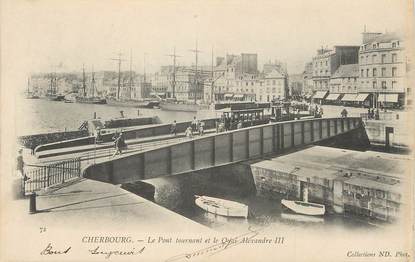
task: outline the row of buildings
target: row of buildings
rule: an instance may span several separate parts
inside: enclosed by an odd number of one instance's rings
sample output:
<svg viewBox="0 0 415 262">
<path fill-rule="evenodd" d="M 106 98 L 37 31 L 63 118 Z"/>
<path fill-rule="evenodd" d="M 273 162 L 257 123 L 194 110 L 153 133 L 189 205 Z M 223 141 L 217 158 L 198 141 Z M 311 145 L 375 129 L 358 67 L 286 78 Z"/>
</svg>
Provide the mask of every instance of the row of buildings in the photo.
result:
<svg viewBox="0 0 415 262">
<path fill-rule="evenodd" d="M 182 101 L 196 101 L 209 104 L 215 102 L 228 100 L 255 101 L 269 102 L 276 99 L 283 99 L 287 97 L 288 93 L 288 75 L 286 71 L 285 66 L 278 62 L 264 64 L 262 72 L 258 70 L 257 54 L 249 54 L 243 53 L 240 55 L 231 55 L 229 54 L 224 57 L 217 57 L 215 65 L 198 67 L 193 66 L 189 67 L 179 66 L 181 67 L 165 66 L 161 67 L 160 71 L 154 74 L 151 79 L 152 89 L 159 94 L 163 95 L 167 98 L 175 98 Z"/>
<path fill-rule="evenodd" d="M 344 104 L 351 105 L 363 105 L 373 107 L 399 107 L 412 104 L 411 95 L 411 90 L 406 77 L 410 69 L 408 58 L 405 48 L 403 37 L 396 33 L 374 33 L 366 31 L 362 33 L 362 44 L 359 46 L 335 46 L 332 49 L 324 48 L 317 50 L 317 54 L 312 58 L 312 61 L 306 64 L 303 74 L 303 94 L 307 97 L 311 97 L 315 102 L 322 103 Z"/>
</svg>

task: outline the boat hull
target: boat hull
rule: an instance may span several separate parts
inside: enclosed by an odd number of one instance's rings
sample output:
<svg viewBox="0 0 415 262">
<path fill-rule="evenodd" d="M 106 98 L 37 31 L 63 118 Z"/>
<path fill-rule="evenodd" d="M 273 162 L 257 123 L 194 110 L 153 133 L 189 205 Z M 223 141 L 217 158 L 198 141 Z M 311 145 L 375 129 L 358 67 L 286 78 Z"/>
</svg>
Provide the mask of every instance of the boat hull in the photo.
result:
<svg viewBox="0 0 415 262">
<path fill-rule="evenodd" d="M 288 200 L 283 199 L 282 201 L 281 199 L 281 204 L 290 210 L 298 214 L 308 215 L 313 216 L 320 216 L 324 215 L 325 211 L 325 206 L 320 204 L 300 201 L 296 201 Z"/>
<path fill-rule="evenodd" d="M 140 108 L 153 108 L 159 106 L 160 101 L 143 101 L 125 100 L 117 100 L 109 99 L 108 101 L 107 99 L 107 104 L 113 106 L 129 107 Z"/>
<path fill-rule="evenodd" d="M 76 102 L 78 103 L 91 104 L 106 104 L 107 102 L 108 101 L 104 98 L 76 98 Z"/>
<path fill-rule="evenodd" d="M 217 198 L 205 196 L 196 196 L 195 204 L 204 210 L 208 212 L 213 214 L 218 215 L 229 217 L 239 217 L 248 218 L 248 206 L 237 202 Z"/>
<path fill-rule="evenodd" d="M 191 104 L 165 103 L 160 103 L 160 107 L 162 110 L 173 111 L 193 112 L 196 112 L 203 109 L 208 109 L 208 106 L 203 105 Z"/>
</svg>

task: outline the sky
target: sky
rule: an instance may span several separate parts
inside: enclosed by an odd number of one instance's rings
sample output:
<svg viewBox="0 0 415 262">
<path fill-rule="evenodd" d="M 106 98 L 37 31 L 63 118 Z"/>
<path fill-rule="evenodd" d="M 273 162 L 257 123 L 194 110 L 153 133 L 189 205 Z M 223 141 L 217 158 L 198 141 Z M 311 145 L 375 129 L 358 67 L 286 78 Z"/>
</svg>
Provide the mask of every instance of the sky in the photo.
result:
<svg viewBox="0 0 415 262">
<path fill-rule="evenodd" d="M 172 59 L 166 55 L 172 53 L 175 46 L 179 65 L 189 65 L 195 61 L 194 53 L 188 51 L 195 48 L 197 38 L 199 50 L 199 64 L 211 64 L 212 48 L 215 57 L 228 54 L 258 53 L 258 65 L 277 59 L 287 64 L 289 73 L 300 73 L 306 64 L 321 46 L 346 45 L 360 45 L 362 32 L 365 24 L 368 31 L 386 31 L 405 30 L 405 0 L 378 0 L 342 1 L 326 0 L 302 1 L 298 0 L 280 1 L 259 0 L 255 1 L 184 0 L 180 1 L 104 1 L 50 1 L 42 0 L 20 1 L 3 0 L 2 5 L 2 61 L 3 75 L 20 77 L 34 72 L 67 71 L 80 71 L 84 63 L 87 70 L 117 70 L 116 61 L 112 60 L 121 51 L 124 59 L 121 69 L 128 70 L 129 66 L 130 52 L 132 52 L 133 70 L 140 72 L 144 71 L 144 59 L 147 72 L 155 72 L 162 65 L 172 64 Z"/>
</svg>

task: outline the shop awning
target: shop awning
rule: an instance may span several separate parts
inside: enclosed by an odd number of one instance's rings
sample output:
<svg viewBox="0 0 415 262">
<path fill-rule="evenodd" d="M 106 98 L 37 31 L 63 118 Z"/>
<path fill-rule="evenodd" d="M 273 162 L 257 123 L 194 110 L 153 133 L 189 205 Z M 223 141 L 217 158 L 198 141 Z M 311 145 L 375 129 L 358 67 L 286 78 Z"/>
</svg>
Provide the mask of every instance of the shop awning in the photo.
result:
<svg viewBox="0 0 415 262">
<path fill-rule="evenodd" d="M 397 103 L 398 101 L 398 94 L 379 94 L 378 100 L 380 101 L 378 102 L 386 102 Z"/>
<path fill-rule="evenodd" d="M 232 97 L 236 98 L 242 98 L 245 96 L 242 94 L 237 94 Z"/>
<path fill-rule="evenodd" d="M 318 91 L 314 94 L 313 99 L 321 99 L 325 97 L 327 93 L 327 91 Z"/>
<path fill-rule="evenodd" d="M 366 100 L 369 95 L 370 94 L 358 94 L 358 96 L 357 96 L 355 101 L 360 102 L 362 102 Z"/>
<path fill-rule="evenodd" d="M 333 94 L 329 94 L 325 99 L 326 100 L 330 100 L 334 101 L 338 99 L 339 98 L 341 94 L 335 93 L 331 93 Z"/>
<path fill-rule="evenodd" d="M 342 101 L 356 101 L 356 99 L 358 95 L 359 94 L 345 94 L 341 100 Z"/>
<path fill-rule="evenodd" d="M 224 96 L 225 98 L 229 98 L 233 97 L 233 94 L 227 93 L 229 94 L 225 94 Z"/>
</svg>

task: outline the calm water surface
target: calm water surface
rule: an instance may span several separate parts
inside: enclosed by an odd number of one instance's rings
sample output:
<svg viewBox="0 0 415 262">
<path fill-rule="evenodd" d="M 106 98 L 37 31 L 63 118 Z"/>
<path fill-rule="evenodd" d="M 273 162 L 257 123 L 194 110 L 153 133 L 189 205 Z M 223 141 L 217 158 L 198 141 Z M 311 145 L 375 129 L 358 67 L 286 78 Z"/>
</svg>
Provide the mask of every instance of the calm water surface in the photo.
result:
<svg viewBox="0 0 415 262">
<path fill-rule="evenodd" d="M 97 113 L 97 117 L 106 118 L 120 117 L 120 111 L 123 110 L 125 117 L 136 117 L 138 109 L 141 115 L 146 116 L 158 116 L 163 123 L 170 123 L 174 120 L 180 121 L 191 120 L 195 113 L 187 112 L 164 111 L 160 109 L 148 109 L 103 105 L 68 103 L 38 99 L 27 99 L 22 101 L 22 105 L 17 108 L 17 112 L 16 125 L 17 135 L 22 135 L 44 133 L 49 132 L 69 130 L 77 130 L 83 121 L 93 118 L 95 112 Z"/>
</svg>

